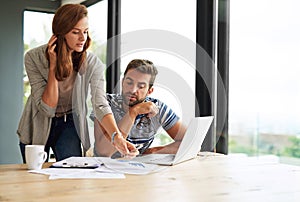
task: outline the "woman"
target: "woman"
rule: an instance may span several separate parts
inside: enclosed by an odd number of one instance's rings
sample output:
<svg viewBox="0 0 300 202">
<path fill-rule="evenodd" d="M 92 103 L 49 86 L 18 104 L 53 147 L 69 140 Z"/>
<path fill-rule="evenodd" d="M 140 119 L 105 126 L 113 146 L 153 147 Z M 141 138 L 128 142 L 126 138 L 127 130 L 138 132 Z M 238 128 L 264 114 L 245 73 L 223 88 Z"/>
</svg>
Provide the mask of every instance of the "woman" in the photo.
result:
<svg viewBox="0 0 300 202">
<path fill-rule="evenodd" d="M 90 86 L 93 108 L 96 117 L 107 134 L 109 134 L 113 144 L 122 154 L 135 156 L 137 152 L 134 145 L 126 141 L 117 126 L 114 119 L 110 108 L 106 100 L 104 86 L 104 66 L 98 58 L 87 50 L 91 42 L 88 31 L 88 21 L 87 10 L 85 6 L 78 4 L 65 4 L 57 10 L 53 19 L 52 26 L 53 35 L 47 44 L 33 49 L 27 52 L 25 56 L 25 66 L 31 87 L 31 92 L 22 115 L 17 132 L 20 140 L 20 147 L 24 163 L 26 162 L 25 155 L 25 145 L 30 144 L 38 144 L 45 145 L 45 150 L 48 154 L 51 146 L 57 161 L 73 156 L 82 156 L 82 152 L 81 145 L 85 153 L 89 149 L 90 145 L 86 115 L 87 113 L 87 93 Z"/>
</svg>

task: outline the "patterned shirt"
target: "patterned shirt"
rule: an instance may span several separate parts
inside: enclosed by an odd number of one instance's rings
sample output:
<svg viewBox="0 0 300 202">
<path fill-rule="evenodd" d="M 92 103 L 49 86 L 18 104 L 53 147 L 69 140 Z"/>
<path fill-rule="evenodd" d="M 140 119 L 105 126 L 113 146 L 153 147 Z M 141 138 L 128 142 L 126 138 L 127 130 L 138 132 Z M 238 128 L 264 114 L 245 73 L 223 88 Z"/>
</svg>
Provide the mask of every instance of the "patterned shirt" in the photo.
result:
<svg viewBox="0 0 300 202">
<path fill-rule="evenodd" d="M 144 146 L 138 150 L 141 154 L 148 148 L 149 148 L 154 139 L 155 135 L 162 128 L 166 130 L 170 129 L 179 119 L 175 112 L 164 103 L 159 100 L 150 97 L 146 97 L 145 101 L 150 101 L 156 104 L 159 110 L 158 114 L 156 116 L 149 118 L 145 114 L 141 114 L 137 116 L 127 138 L 128 141 L 134 144 L 141 144 Z M 108 102 L 111 107 L 114 116 L 117 123 L 123 118 L 126 113 L 123 109 L 122 105 L 123 101 L 123 97 L 119 94 L 107 94 L 107 98 Z M 118 157 L 115 154 L 114 157 Z"/>
</svg>

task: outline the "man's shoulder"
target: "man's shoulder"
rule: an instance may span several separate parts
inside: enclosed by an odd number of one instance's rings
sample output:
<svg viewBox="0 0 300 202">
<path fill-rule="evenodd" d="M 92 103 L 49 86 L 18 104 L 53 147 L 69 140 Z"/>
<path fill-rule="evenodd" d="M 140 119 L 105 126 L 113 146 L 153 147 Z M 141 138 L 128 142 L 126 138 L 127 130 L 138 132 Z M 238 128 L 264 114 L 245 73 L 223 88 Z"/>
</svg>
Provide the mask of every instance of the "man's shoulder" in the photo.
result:
<svg viewBox="0 0 300 202">
<path fill-rule="evenodd" d="M 150 97 L 146 97 L 145 101 L 150 101 L 154 103 L 159 104 L 164 103 L 162 101 L 156 98 Z"/>
<path fill-rule="evenodd" d="M 157 98 L 150 97 L 146 97 L 145 101 L 150 101 L 154 103 L 154 104 L 160 108 L 169 108 L 166 103 L 165 103 L 159 99 Z"/>
</svg>

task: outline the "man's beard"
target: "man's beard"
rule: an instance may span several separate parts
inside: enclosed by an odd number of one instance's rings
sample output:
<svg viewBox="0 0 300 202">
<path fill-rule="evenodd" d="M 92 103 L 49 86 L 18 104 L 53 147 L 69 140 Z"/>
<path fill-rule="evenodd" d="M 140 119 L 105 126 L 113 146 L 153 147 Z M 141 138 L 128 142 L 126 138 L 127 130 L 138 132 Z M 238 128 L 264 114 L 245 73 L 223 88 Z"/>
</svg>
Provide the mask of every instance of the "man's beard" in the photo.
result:
<svg viewBox="0 0 300 202">
<path fill-rule="evenodd" d="M 128 98 L 130 94 L 124 94 L 122 95 L 123 99 L 123 103 L 124 101 L 126 105 L 130 107 L 131 107 L 144 101 L 146 97 L 139 99 L 134 100 L 136 101 L 130 101 Z"/>
</svg>

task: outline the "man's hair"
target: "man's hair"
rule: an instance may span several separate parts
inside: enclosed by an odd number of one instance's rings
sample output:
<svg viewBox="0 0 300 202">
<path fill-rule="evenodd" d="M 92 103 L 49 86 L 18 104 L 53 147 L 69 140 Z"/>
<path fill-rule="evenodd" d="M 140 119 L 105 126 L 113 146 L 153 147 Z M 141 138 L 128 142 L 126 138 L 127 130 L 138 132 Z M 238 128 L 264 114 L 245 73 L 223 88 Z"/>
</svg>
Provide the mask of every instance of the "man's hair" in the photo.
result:
<svg viewBox="0 0 300 202">
<path fill-rule="evenodd" d="M 74 51 L 72 54 L 72 58 L 70 58 L 68 54 L 69 50 L 65 40 L 65 35 L 70 32 L 81 19 L 88 16 L 87 8 L 83 5 L 77 4 L 65 4 L 58 9 L 55 14 L 52 23 L 52 28 L 53 34 L 57 36 L 56 46 L 57 54 L 57 68 L 55 74 L 56 78 L 60 81 L 65 79 L 72 73 L 73 69 L 78 72 L 80 67 L 85 59 L 86 57 L 86 51 L 88 47 L 89 47 L 91 43 L 91 39 L 89 33 L 82 52 L 78 52 Z"/>
<path fill-rule="evenodd" d="M 129 70 L 134 69 L 138 70 L 139 72 L 151 75 L 151 77 L 149 83 L 149 88 L 151 88 L 153 86 L 156 76 L 158 73 L 157 69 L 153 63 L 154 62 L 148 61 L 150 60 L 140 59 L 134 59 L 128 64 L 126 69 L 124 73 L 124 78 L 125 76 Z"/>
</svg>

